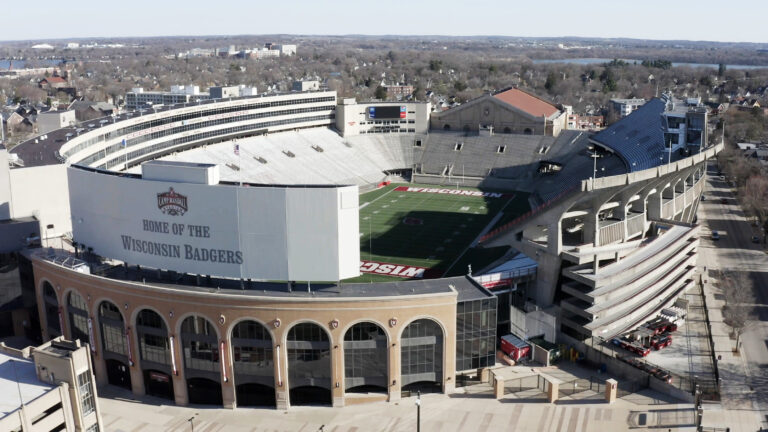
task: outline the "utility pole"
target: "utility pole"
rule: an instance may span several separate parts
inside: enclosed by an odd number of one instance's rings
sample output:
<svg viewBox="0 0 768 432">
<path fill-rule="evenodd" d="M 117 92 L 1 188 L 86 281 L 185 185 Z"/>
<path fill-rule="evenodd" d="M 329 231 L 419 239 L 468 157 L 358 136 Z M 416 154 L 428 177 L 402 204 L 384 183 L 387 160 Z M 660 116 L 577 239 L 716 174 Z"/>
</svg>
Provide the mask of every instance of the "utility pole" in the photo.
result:
<svg viewBox="0 0 768 432">
<path fill-rule="evenodd" d="M 420 432 L 420 410 L 421 404 L 420 393 L 420 389 L 417 393 L 417 400 L 415 404 L 416 404 L 417 410 L 417 432 Z"/>
</svg>

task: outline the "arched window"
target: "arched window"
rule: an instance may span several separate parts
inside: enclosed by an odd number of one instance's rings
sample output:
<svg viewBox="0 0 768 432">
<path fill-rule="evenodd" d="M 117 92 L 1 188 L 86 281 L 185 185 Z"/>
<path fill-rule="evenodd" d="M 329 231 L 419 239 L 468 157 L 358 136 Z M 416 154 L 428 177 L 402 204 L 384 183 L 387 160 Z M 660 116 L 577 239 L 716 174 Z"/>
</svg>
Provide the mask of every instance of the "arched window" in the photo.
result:
<svg viewBox="0 0 768 432">
<path fill-rule="evenodd" d="M 346 331 L 344 338 L 344 348 L 345 390 L 350 391 L 386 391 L 388 379 L 387 356 L 387 337 L 383 329 L 375 323 L 369 322 L 362 322 L 356 324 Z"/>
<path fill-rule="evenodd" d="M 205 318 L 198 316 L 192 316 L 187 318 L 182 322 L 181 331 L 185 365 L 187 369 L 192 369 L 219 372 L 219 352 L 217 344 L 218 341 L 215 329 L 211 323 Z"/>
<path fill-rule="evenodd" d="M 265 326 L 255 321 L 249 320 L 240 322 L 233 328 L 231 341 L 233 353 L 233 360 L 237 402 L 239 406 L 275 406 L 273 343 L 271 335 Z"/>
<path fill-rule="evenodd" d="M 403 389 L 413 389 L 418 388 L 427 391 L 432 389 L 438 390 L 442 387 L 443 365 L 443 333 L 441 327 L 434 321 L 430 319 L 419 319 L 409 324 L 403 331 L 401 338 L 401 377 Z"/>
<path fill-rule="evenodd" d="M 45 307 L 46 324 L 49 337 L 52 338 L 62 335 L 59 306 L 55 291 L 52 285 L 46 281 L 43 285 L 43 296 Z"/>
<path fill-rule="evenodd" d="M 167 327 L 161 316 L 157 313 L 149 309 L 143 309 L 138 314 L 136 320 L 136 332 L 138 340 L 141 363 L 144 379 L 144 386 L 146 394 L 173 400 L 174 398 L 170 346 Z"/>
<path fill-rule="evenodd" d="M 137 335 L 139 342 L 139 350 L 142 361 L 152 362 L 161 365 L 171 365 L 170 356 L 170 349 L 168 337 L 168 332 L 165 323 L 160 315 L 150 309 L 145 309 L 140 311 L 137 317 L 136 324 Z"/>
<path fill-rule="evenodd" d="M 309 404 L 316 403 L 331 404 L 331 377 L 330 344 L 328 335 L 322 327 L 312 323 L 300 323 L 291 328 L 287 336 L 287 347 L 288 373 L 290 388 L 290 398 L 291 404 Z"/>
<path fill-rule="evenodd" d="M 83 343 L 89 343 L 88 318 L 87 305 L 84 299 L 77 292 L 71 291 L 68 296 L 68 308 L 71 336 L 73 340 L 78 339 Z"/>
<path fill-rule="evenodd" d="M 125 333 L 125 328 L 122 316 L 118 307 L 114 304 L 108 301 L 103 301 L 99 306 L 99 320 L 101 332 L 103 351 L 124 356 L 128 356 L 127 343 L 127 339 Z"/>
<path fill-rule="evenodd" d="M 200 316 L 190 316 L 183 321 L 181 327 L 181 339 L 189 401 L 194 404 L 203 404 L 222 405 L 222 394 L 220 382 L 220 359 L 217 334 L 215 328 L 211 322 Z"/>
</svg>

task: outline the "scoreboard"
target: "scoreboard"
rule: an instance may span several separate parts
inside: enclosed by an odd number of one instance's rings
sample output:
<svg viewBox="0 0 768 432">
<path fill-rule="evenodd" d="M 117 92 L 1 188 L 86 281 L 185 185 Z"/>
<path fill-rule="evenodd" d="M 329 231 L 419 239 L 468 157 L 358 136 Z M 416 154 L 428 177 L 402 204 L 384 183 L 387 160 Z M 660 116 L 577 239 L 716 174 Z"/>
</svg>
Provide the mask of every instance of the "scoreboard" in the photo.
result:
<svg viewBox="0 0 768 432">
<path fill-rule="evenodd" d="M 370 106 L 368 109 L 368 115 L 369 119 L 383 119 L 387 120 L 396 119 L 405 119 L 406 117 L 407 110 L 406 106 L 391 106 Z"/>
</svg>

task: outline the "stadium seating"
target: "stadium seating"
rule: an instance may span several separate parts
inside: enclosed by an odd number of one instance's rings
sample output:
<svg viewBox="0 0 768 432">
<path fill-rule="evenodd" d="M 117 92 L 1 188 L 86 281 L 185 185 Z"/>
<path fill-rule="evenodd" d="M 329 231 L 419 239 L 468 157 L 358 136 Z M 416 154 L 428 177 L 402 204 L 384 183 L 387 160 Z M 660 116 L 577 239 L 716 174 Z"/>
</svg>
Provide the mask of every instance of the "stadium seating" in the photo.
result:
<svg viewBox="0 0 768 432">
<path fill-rule="evenodd" d="M 385 171 L 410 168 L 413 160 L 412 147 L 414 138 L 408 137 L 377 135 L 353 137 L 346 140 L 329 128 L 313 128 L 297 131 L 292 131 L 252 137 L 237 140 L 240 155 L 235 154 L 233 142 L 213 144 L 164 157 L 165 160 L 215 163 L 219 165 L 222 179 L 228 181 L 242 181 L 267 184 L 349 184 L 366 185 L 382 181 L 386 176 Z"/>
</svg>

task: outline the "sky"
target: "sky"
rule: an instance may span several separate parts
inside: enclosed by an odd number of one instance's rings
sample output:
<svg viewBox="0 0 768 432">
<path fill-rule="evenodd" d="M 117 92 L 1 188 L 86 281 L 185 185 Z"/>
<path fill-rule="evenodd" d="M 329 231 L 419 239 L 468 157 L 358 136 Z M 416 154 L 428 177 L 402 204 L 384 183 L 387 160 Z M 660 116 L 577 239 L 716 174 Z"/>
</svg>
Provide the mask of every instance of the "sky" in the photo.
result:
<svg viewBox="0 0 768 432">
<path fill-rule="evenodd" d="M 45 40 L 75 38 L 198 35 L 269 34 L 340 35 L 350 34 L 387 35 L 488 35 L 538 37 L 572 36 L 669 40 L 696 40 L 768 43 L 768 28 L 762 22 L 768 14 L 768 0 L 578 0 L 475 0 L 469 1 L 437 0 L 287 0 L 283 1 L 245 0 L 151 0 L 110 1 L 88 0 L 22 2 L 14 0 L 0 0 L 0 40 Z"/>
</svg>

